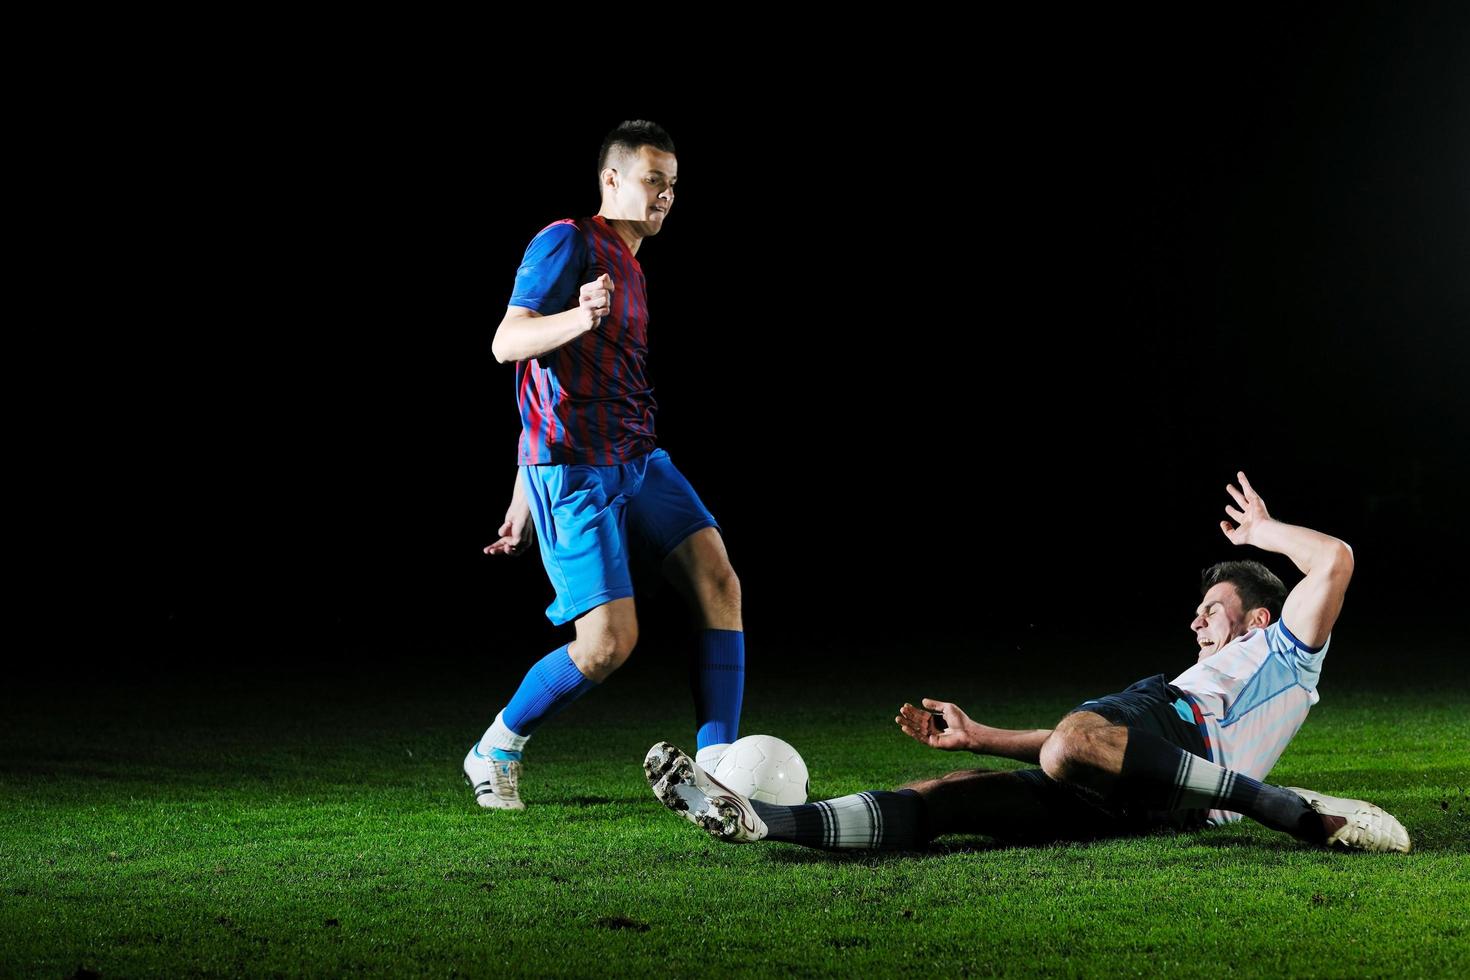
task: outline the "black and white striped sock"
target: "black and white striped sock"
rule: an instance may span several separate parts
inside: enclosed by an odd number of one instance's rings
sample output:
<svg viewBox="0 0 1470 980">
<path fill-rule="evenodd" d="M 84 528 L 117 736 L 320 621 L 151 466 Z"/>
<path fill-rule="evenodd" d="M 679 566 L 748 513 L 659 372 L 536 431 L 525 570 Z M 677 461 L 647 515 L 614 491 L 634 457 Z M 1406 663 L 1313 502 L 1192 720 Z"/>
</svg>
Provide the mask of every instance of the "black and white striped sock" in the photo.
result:
<svg viewBox="0 0 1470 980">
<path fill-rule="evenodd" d="M 1116 794 L 1118 799 L 1162 810 L 1219 809 L 1241 813 L 1274 829 L 1302 837 L 1313 825 L 1314 812 L 1302 797 L 1288 790 L 1258 781 L 1194 755 L 1157 736 L 1130 728 Z"/>
<path fill-rule="evenodd" d="M 830 800 L 789 807 L 751 801 L 754 808 L 769 829 L 766 840 L 779 840 L 822 849 L 917 849 L 927 844 L 923 799 L 912 790 L 868 791 Z"/>
</svg>

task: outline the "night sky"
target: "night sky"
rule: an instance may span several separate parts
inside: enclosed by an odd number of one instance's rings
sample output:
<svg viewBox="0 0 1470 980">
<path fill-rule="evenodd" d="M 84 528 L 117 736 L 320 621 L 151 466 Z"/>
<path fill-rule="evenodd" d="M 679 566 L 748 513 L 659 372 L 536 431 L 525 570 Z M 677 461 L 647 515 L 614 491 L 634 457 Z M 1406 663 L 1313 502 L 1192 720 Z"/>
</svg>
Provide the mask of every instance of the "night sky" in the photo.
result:
<svg viewBox="0 0 1470 980">
<path fill-rule="evenodd" d="M 1186 632 L 1200 567 L 1240 555 L 1219 532 L 1227 481 L 1244 468 L 1277 517 L 1337 534 L 1355 547 L 1358 568 L 1341 626 L 1425 621 L 1453 637 L 1466 586 L 1463 508 L 1470 486 L 1470 45 L 1456 22 L 1432 13 L 1329 18 L 1317 11 L 1288 22 L 1193 26 L 1161 41 L 1126 24 L 1092 25 L 1066 36 L 1003 24 L 967 58 L 936 52 L 931 73 L 851 59 L 841 75 L 814 72 L 778 50 L 744 64 L 760 83 L 665 72 L 551 115 L 526 90 L 468 61 L 384 79 L 231 90 L 224 97 L 157 103 L 131 131 L 145 199 L 118 204 L 119 225 L 146 217 L 144 238 L 118 241 L 118 293 L 144 320 L 105 353 L 124 369 L 102 384 L 112 406 L 84 438 L 109 489 L 87 511 L 104 547 L 64 563 L 60 627 L 109 638 L 87 648 L 115 668 L 208 670 L 215 657 L 274 665 L 495 655 L 515 674 L 561 639 L 542 616 L 551 592 L 536 558 L 484 558 L 509 498 L 519 426 L 510 368 L 488 352 L 526 242 L 550 221 L 595 213 L 595 153 L 605 132 L 625 117 L 658 120 L 679 145 L 680 195 L 662 234 L 643 243 L 659 438 L 720 520 L 744 588 L 751 641 L 799 651 L 814 636 L 910 654 L 915 642 L 1130 633 L 1193 650 Z M 655 648 L 683 628 L 669 594 L 650 589 L 643 612 Z M 119 667 L 107 644 L 140 651 Z M 1289 560 L 1265 561 L 1293 582 Z"/>
</svg>

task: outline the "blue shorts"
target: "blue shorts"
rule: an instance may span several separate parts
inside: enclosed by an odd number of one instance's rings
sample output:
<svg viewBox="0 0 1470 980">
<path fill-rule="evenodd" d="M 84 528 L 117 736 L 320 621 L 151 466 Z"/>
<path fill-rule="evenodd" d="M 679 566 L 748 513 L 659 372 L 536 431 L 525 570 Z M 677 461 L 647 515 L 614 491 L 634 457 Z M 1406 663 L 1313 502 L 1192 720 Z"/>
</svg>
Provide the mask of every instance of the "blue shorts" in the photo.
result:
<svg viewBox="0 0 1470 980">
<path fill-rule="evenodd" d="M 658 449 L 631 462 L 613 465 L 538 465 L 521 467 L 543 563 L 557 596 L 545 612 L 554 625 L 563 625 L 608 602 L 634 595 L 630 566 L 634 552 L 661 561 L 692 533 L 718 524 L 664 450 Z"/>
</svg>

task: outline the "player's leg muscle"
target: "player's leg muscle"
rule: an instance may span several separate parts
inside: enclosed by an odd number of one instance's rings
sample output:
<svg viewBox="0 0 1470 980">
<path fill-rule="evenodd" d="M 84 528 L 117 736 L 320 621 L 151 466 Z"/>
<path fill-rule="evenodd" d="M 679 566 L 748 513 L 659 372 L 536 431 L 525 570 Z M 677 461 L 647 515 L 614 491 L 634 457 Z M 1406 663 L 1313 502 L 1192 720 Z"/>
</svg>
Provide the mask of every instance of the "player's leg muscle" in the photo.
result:
<svg viewBox="0 0 1470 980">
<path fill-rule="evenodd" d="M 1127 729 L 1113 724 L 1100 715 L 1085 710 L 1068 715 L 1059 723 L 1040 751 L 1040 767 L 1049 777 L 1059 782 L 1078 784 L 1100 792 L 1108 792 L 1122 768 L 1122 760 L 1128 737 Z"/>
<path fill-rule="evenodd" d="M 722 538 L 717 528 L 707 527 L 690 535 L 669 554 L 663 563 L 663 571 L 695 613 L 702 628 L 736 630 L 742 630 L 740 582 L 729 560 Z"/>
<path fill-rule="evenodd" d="M 628 659 L 638 640 L 638 626 L 634 599 L 620 598 L 597 607 L 575 620 L 576 640 L 568 646 L 568 653 L 575 665 L 588 679 L 601 683 Z"/>
</svg>

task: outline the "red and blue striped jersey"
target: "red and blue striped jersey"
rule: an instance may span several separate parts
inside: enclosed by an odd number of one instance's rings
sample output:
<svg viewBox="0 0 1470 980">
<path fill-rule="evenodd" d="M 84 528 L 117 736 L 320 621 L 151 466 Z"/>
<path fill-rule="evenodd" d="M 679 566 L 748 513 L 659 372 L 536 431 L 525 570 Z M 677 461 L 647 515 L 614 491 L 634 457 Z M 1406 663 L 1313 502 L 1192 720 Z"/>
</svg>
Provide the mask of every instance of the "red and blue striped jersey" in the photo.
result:
<svg viewBox="0 0 1470 980">
<path fill-rule="evenodd" d="M 656 406 L 646 372 L 648 310 L 644 276 L 636 257 L 600 215 L 580 220 L 568 219 L 552 223 L 532 240 L 519 267 L 509 305 L 530 308 L 545 317 L 577 307 L 581 286 L 607 273 L 614 283 L 610 313 L 594 330 L 548 354 L 516 364 L 516 391 L 523 426 L 518 453 L 519 465 L 556 464 L 612 465 L 635 459 L 655 449 L 654 422 Z"/>
</svg>

